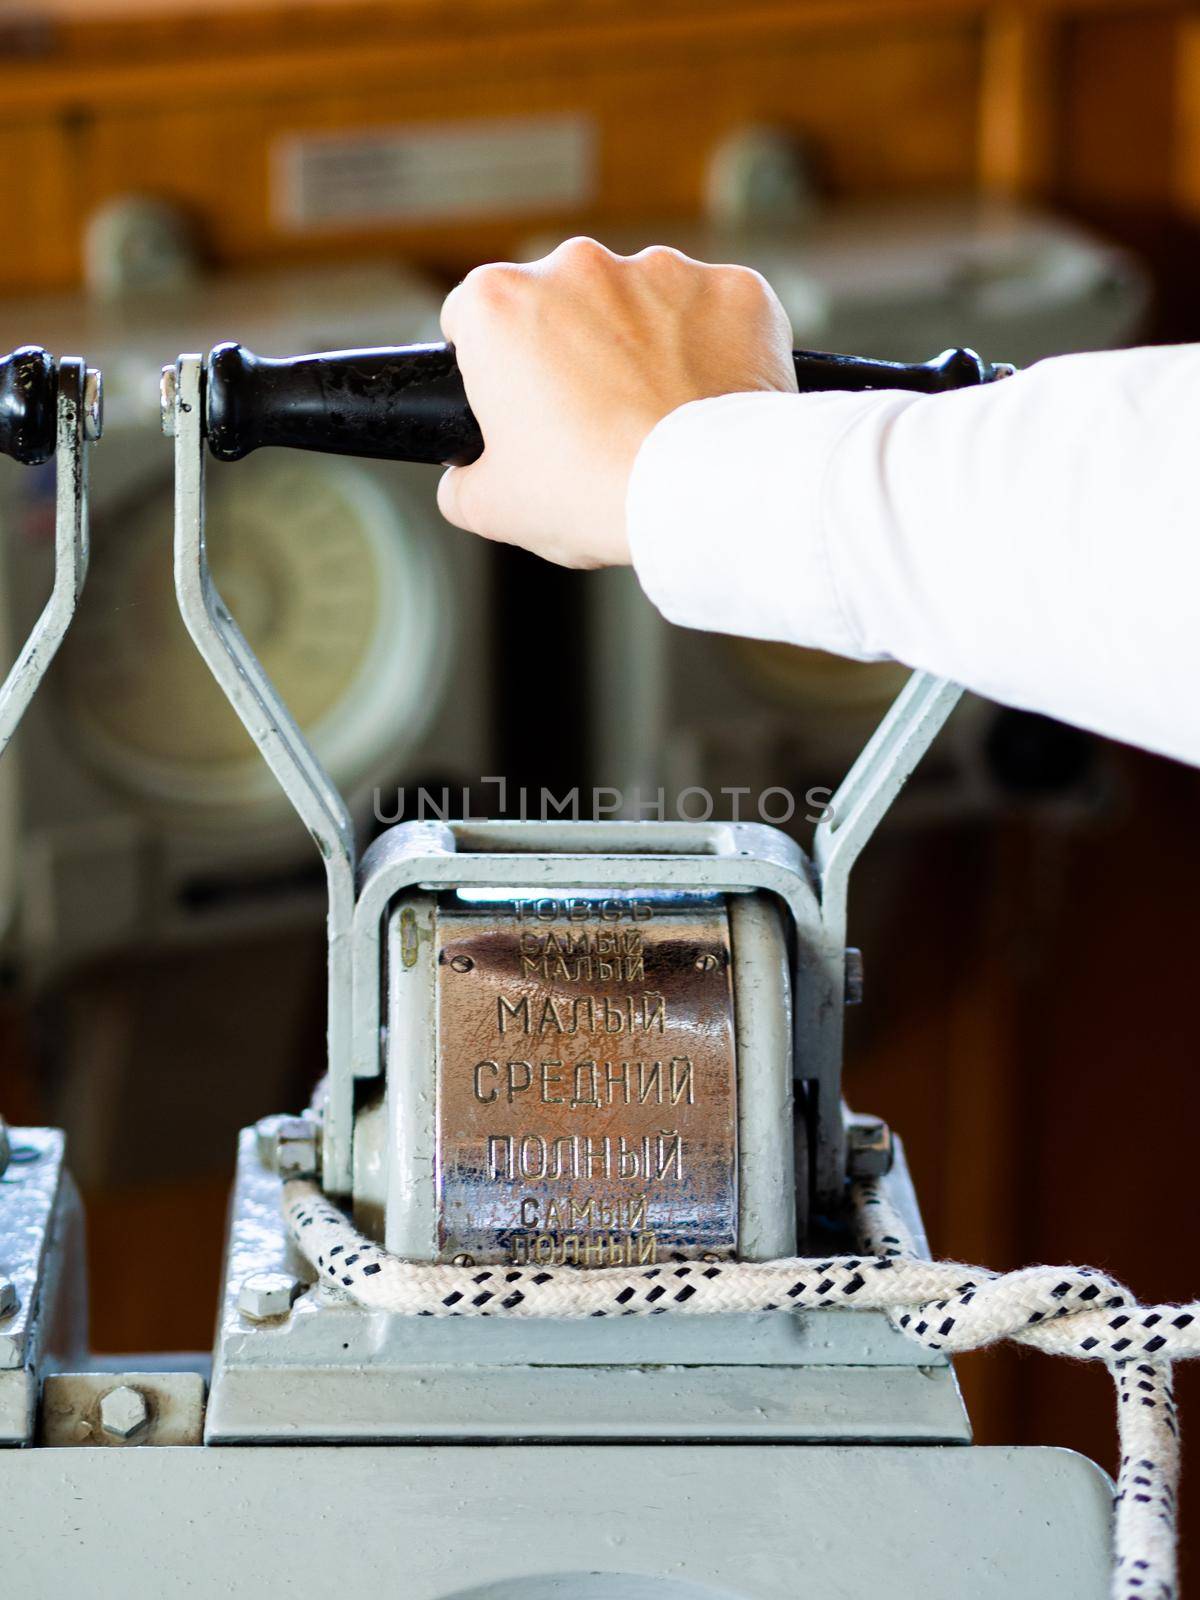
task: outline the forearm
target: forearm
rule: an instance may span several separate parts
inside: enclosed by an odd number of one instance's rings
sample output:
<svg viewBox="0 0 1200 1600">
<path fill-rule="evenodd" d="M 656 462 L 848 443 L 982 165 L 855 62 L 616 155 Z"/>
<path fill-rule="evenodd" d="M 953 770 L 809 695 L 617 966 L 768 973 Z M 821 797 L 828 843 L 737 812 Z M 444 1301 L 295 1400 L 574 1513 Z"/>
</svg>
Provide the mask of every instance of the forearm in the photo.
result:
<svg viewBox="0 0 1200 1600">
<path fill-rule="evenodd" d="M 943 674 L 997 700 L 1034 709 L 1200 763 L 1200 654 L 1198 506 L 1193 481 L 1200 392 L 1200 346 L 1063 357 L 986 388 L 927 398 L 896 394 L 739 394 L 687 404 L 658 424 L 637 455 L 626 504 L 632 557 L 647 593 L 671 619 L 687 625 L 817 646 L 860 657 L 890 657 Z"/>
</svg>

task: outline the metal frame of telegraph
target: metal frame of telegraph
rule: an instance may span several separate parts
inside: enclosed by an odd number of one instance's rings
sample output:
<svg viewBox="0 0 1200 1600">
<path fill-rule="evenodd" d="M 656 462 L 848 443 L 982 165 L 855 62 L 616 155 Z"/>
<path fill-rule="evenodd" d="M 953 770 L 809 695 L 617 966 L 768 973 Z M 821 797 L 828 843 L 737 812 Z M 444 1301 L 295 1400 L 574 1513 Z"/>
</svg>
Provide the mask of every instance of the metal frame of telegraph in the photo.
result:
<svg viewBox="0 0 1200 1600">
<path fill-rule="evenodd" d="M 391 827 L 359 858 L 349 809 L 261 665 L 215 586 L 206 553 L 204 510 L 205 438 L 204 359 L 188 353 L 164 372 L 163 425 L 175 442 L 175 586 L 183 619 L 203 658 L 313 839 L 324 861 L 328 893 L 328 1073 L 322 1134 L 322 1181 L 327 1193 L 345 1195 L 352 1190 L 355 1083 L 383 1072 L 381 929 L 387 908 L 407 888 L 636 888 L 696 885 L 722 891 L 770 890 L 786 904 L 795 928 L 794 1013 L 795 1077 L 816 1089 L 809 1097 L 813 1198 L 818 1208 L 836 1204 L 845 1177 L 845 1137 L 840 1093 L 848 880 L 851 867 L 902 786 L 950 714 L 961 688 L 924 672 L 914 673 L 843 780 L 815 833 L 810 856 L 773 827 L 747 823 L 577 822 L 406 823 Z"/>
</svg>

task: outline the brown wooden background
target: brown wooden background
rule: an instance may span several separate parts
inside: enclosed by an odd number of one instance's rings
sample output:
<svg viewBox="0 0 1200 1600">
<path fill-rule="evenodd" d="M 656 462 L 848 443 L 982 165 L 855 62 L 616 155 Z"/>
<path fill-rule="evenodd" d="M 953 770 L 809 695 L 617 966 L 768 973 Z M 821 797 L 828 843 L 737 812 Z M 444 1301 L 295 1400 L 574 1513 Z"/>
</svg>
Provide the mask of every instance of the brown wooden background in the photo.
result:
<svg viewBox="0 0 1200 1600">
<path fill-rule="evenodd" d="M 976 186 L 1047 198 L 1145 230 L 1191 217 L 1200 200 L 1200 20 L 1187 6 L 1142 0 L 741 0 L 302 0 L 288 5 L 261 0 L 33 0 L 0 14 L 0 182 L 20 227 L 20 246 L 0 255 L 0 288 L 67 286 L 78 279 L 78 215 L 111 194 L 148 189 L 189 209 L 216 264 L 263 263 L 392 249 L 451 271 L 512 248 L 528 230 L 528 219 L 300 240 L 272 227 L 267 204 L 269 142 L 280 133 L 530 111 L 586 111 L 601 132 L 601 184 L 595 212 L 561 220 L 580 226 L 633 215 L 686 214 L 697 206 L 707 154 L 721 134 L 752 119 L 793 125 L 812 139 L 833 193 Z"/>
<path fill-rule="evenodd" d="M 696 211 L 707 153 L 724 132 L 751 120 L 792 125 L 812 141 L 831 195 L 978 188 L 1047 200 L 1139 248 L 1159 283 L 1156 337 L 1197 337 L 1200 191 L 1200 19 L 1190 6 L 1131 0 L 741 0 L 313 0 L 299 5 L 37 0 L 0 18 L 0 188 L 11 233 L 0 255 L 0 291 L 72 286 L 80 278 L 78 215 L 112 194 L 146 190 L 184 205 L 214 266 L 398 253 L 448 275 L 516 246 L 530 220 L 302 238 L 273 226 L 267 204 L 269 143 L 281 133 L 528 111 L 586 111 L 601 130 L 599 201 L 591 214 L 559 218 L 568 227 Z M 1190 1251 L 1199 1102 L 1196 1026 L 1200 782 L 1191 770 L 1126 752 L 1116 797 L 1091 821 L 1068 829 L 1036 816 L 947 832 L 907 846 L 892 906 L 868 949 L 868 1004 L 850 1028 L 849 1092 L 856 1106 L 886 1115 L 906 1137 L 936 1250 L 1002 1268 L 1037 1259 L 1086 1261 L 1114 1270 L 1145 1296 L 1194 1297 L 1200 1282 Z M 130 1175 L 91 1196 L 96 1341 L 102 1348 L 203 1345 L 210 1339 L 225 1171 L 146 1188 Z M 1004 1351 L 960 1363 L 981 1440 L 1073 1444 L 1112 1466 L 1111 1402 L 1103 1373 Z M 121 1238 L 135 1223 L 142 1241 L 153 1231 L 175 1257 L 178 1294 L 147 1309 L 125 1274 Z M 8 1115 L 36 1116 L 40 1100 L 30 1020 L 15 999 L 7 1009 Z M 1185 1485 L 1187 1543 L 1200 1551 L 1200 1485 Z M 1200 1381 L 1182 1378 L 1184 1429 L 1200 1429 Z M 297 1062 L 316 1061 L 312 1035 L 297 1040 Z"/>
</svg>

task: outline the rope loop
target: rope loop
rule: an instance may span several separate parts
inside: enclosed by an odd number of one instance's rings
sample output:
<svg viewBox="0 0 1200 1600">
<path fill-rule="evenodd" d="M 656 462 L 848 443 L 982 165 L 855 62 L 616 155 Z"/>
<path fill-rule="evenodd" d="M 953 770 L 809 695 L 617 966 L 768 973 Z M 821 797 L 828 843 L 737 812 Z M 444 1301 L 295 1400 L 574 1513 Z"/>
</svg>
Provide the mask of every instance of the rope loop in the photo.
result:
<svg viewBox="0 0 1200 1600">
<path fill-rule="evenodd" d="M 903 1221 L 876 1179 L 850 1185 L 851 1221 L 861 1254 L 767 1262 L 668 1260 L 644 1267 L 462 1266 L 404 1261 L 364 1237 L 309 1179 L 284 1184 L 284 1209 L 291 1236 L 321 1281 L 342 1291 L 363 1308 L 397 1315 L 549 1318 L 811 1311 L 837 1306 L 882 1311 L 901 1333 L 930 1351 L 953 1355 L 1010 1339 L 1049 1353 L 1106 1364 L 1115 1382 L 1121 1459 L 1115 1501 L 1112 1600 L 1174 1600 L 1177 1592 L 1176 1509 L 1180 1449 L 1170 1364 L 1200 1355 L 1200 1304 L 1142 1306 L 1124 1285 L 1094 1268 L 1036 1266 L 1004 1274 L 951 1262 L 920 1259 Z"/>
</svg>

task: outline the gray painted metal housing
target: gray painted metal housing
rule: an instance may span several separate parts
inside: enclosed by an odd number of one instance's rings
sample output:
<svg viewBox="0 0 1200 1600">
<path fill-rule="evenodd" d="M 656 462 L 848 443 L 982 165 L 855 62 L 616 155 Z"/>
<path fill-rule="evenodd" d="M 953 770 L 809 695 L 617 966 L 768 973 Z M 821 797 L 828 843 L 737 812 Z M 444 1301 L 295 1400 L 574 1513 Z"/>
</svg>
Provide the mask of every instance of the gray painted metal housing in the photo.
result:
<svg viewBox="0 0 1200 1600">
<path fill-rule="evenodd" d="M 270 1322 L 252 1322 L 239 1309 L 239 1286 L 252 1274 L 267 1271 L 313 1276 L 286 1236 L 278 1177 L 264 1167 L 254 1129 L 242 1133 L 206 1429 L 208 1443 L 512 1440 L 716 1439 L 970 1441 L 969 1427 L 951 1365 L 902 1337 L 881 1313 L 833 1309 L 800 1315 L 633 1318 L 563 1322 L 414 1318 L 364 1310 L 336 1289 L 316 1285 L 296 1299 L 287 1315 Z M 901 1151 L 886 1187 L 923 1249 L 920 1222 Z"/>
<path fill-rule="evenodd" d="M 184 1593 L 247 1600 L 286 1593 L 290 1600 L 399 1596 L 407 1600 L 793 1600 L 863 1600 L 864 1595 L 916 1600 L 1104 1600 L 1109 1591 L 1107 1528 L 1111 1495 L 1105 1477 L 1083 1457 L 1052 1449 L 749 1446 L 365 1447 L 334 1449 L 297 1445 L 288 1448 L 49 1450 L 0 1454 L 0 1536 L 17 1592 L 34 1600 L 86 1594 L 90 1600 L 152 1600 Z"/>
</svg>

